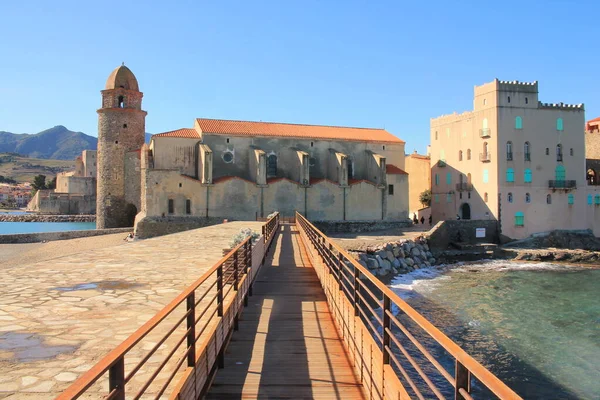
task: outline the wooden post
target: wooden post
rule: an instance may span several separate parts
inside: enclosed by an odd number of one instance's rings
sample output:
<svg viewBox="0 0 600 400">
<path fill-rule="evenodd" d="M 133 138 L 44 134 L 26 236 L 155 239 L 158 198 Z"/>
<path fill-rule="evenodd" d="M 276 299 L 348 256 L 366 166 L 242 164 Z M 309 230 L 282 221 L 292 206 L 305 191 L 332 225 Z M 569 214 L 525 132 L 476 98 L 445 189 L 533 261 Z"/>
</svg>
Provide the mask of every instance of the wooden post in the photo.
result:
<svg viewBox="0 0 600 400">
<path fill-rule="evenodd" d="M 464 389 L 468 394 L 471 391 L 470 384 L 471 379 L 470 372 L 466 367 L 457 360 L 456 359 L 455 378 L 455 400 L 466 400 L 462 395 L 459 390 Z"/>
<path fill-rule="evenodd" d="M 125 380 L 124 363 L 124 359 L 122 355 L 109 369 L 109 393 L 113 391 L 113 390 L 117 390 L 116 395 L 112 398 L 119 400 L 125 400 Z"/>
<path fill-rule="evenodd" d="M 382 344 L 383 362 L 385 364 L 389 364 L 389 354 L 387 350 L 390 346 L 391 340 L 387 329 L 391 329 L 391 320 L 387 312 L 387 311 L 391 311 L 391 302 L 388 296 L 384 294 L 383 297 L 383 340 Z"/>
<path fill-rule="evenodd" d="M 187 358 L 188 366 L 191 367 L 195 366 L 196 355 L 195 352 L 195 291 L 192 291 L 186 299 L 186 308 L 188 312 L 187 321 L 187 327 L 188 331 L 187 336 L 187 345 L 188 351 Z"/>
</svg>

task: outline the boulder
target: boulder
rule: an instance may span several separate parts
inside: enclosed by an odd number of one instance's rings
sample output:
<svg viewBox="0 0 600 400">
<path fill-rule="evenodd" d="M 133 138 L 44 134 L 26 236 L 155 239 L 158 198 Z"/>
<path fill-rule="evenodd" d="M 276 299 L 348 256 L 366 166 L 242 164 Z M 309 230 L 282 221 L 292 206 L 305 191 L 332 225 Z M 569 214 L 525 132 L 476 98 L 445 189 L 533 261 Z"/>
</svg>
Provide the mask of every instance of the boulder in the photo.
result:
<svg viewBox="0 0 600 400">
<path fill-rule="evenodd" d="M 418 249 L 419 248 L 414 247 L 414 249 L 413 247 L 410 254 L 413 256 L 420 256 L 421 253 L 420 252 Z"/>
<path fill-rule="evenodd" d="M 406 258 L 404 259 L 406 262 L 407 266 L 411 267 L 415 264 L 413 260 L 410 258 Z"/>
<path fill-rule="evenodd" d="M 429 264 L 431 265 L 435 265 L 436 260 L 434 260 L 436 259 L 432 257 L 428 259 Z"/>
<path fill-rule="evenodd" d="M 392 251 L 386 251 L 386 257 L 391 263 L 394 259 L 395 261 L 395 257 Z"/>
<path fill-rule="evenodd" d="M 385 270 L 387 272 L 391 271 L 392 267 L 392 266 L 389 260 L 383 259 L 381 262 L 380 267 L 381 265 L 381 269 Z"/>
<path fill-rule="evenodd" d="M 427 243 L 423 243 L 423 246 L 426 251 L 429 251 L 430 249 Z"/>
<path fill-rule="evenodd" d="M 375 253 L 376 255 L 377 256 L 378 256 L 383 259 L 386 258 L 387 254 L 385 250 L 380 250 Z"/>
<path fill-rule="evenodd" d="M 368 268 L 368 267 L 367 263 L 363 260 L 362 259 L 358 261 L 359 264 L 366 268 Z"/>
<path fill-rule="evenodd" d="M 402 250 L 400 246 L 395 246 L 392 251 L 394 256 L 396 257 L 400 256 L 399 255 Z"/>
<path fill-rule="evenodd" d="M 392 262 L 392 266 L 397 269 L 402 267 L 402 266 L 401 262 L 397 259 L 394 259 Z"/>
<path fill-rule="evenodd" d="M 373 258 L 369 258 L 367 261 L 367 266 L 369 269 L 370 270 L 374 270 L 378 268 L 379 266 L 377 260 Z"/>
</svg>

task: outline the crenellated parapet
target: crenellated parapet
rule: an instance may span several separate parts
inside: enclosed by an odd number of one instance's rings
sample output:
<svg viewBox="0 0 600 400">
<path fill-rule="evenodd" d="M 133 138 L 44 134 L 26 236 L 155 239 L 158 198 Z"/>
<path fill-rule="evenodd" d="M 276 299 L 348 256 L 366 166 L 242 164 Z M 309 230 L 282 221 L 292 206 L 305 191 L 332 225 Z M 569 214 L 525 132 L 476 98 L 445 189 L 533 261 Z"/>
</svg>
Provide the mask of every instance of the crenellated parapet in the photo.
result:
<svg viewBox="0 0 600 400">
<path fill-rule="evenodd" d="M 538 102 L 538 108 L 543 109 L 558 109 L 568 111 L 583 111 L 585 110 L 584 105 L 583 103 L 577 104 L 567 104 L 560 102 L 562 103 L 548 103 Z"/>
<path fill-rule="evenodd" d="M 463 120 L 474 117 L 475 112 L 471 111 L 464 111 L 466 112 L 458 113 L 447 114 L 434 118 L 430 118 L 430 123 L 432 128 Z"/>
</svg>

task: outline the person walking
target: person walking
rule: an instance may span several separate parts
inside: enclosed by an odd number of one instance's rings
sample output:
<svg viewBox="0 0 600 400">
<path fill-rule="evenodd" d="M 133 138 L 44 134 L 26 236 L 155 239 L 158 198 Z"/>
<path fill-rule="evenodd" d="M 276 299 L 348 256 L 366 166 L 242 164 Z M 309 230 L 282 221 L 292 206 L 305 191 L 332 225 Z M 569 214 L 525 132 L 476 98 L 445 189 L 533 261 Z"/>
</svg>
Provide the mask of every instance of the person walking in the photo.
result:
<svg viewBox="0 0 600 400">
<path fill-rule="evenodd" d="M 424 225 L 425 220 L 424 216 L 422 216 L 420 220 L 422 225 L 423 223 Z"/>
<path fill-rule="evenodd" d="M 430 215 L 428 220 L 430 227 L 432 224 L 432 215 Z"/>
</svg>

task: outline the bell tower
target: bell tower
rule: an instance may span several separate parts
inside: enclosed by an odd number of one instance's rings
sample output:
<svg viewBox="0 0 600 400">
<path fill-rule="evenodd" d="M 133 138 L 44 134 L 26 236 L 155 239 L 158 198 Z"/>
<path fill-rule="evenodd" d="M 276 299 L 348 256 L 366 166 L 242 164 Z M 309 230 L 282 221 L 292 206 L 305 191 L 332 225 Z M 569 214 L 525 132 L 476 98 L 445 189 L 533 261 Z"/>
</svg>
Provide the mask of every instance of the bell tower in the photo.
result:
<svg viewBox="0 0 600 400">
<path fill-rule="evenodd" d="M 139 91 L 138 83 L 132 71 L 123 64 L 114 70 L 108 78 L 105 89 L 101 91 L 102 99 L 102 107 L 97 110 L 98 116 L 97 189 L 97 207 L 96 211 L 97 229 L 123 227 L 132 226 L 137 209 L 134 203 L 139 204 L 140 195 L 139 190 L 139 182 L 135 183 L 135 171 L 126 171 L 126 157 L 128 152 L 140 150 L 145 141 L 145 118 L 148 112 L 141 110 L 143 93 Z M 139 181 L 139 170 L 137 173 Z"/>
</svg>

